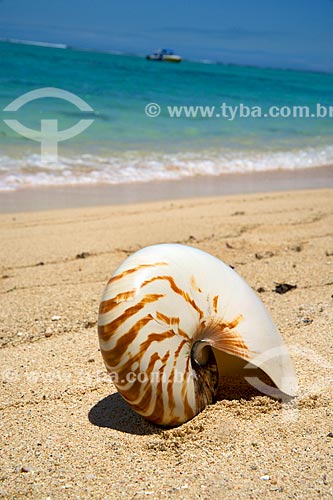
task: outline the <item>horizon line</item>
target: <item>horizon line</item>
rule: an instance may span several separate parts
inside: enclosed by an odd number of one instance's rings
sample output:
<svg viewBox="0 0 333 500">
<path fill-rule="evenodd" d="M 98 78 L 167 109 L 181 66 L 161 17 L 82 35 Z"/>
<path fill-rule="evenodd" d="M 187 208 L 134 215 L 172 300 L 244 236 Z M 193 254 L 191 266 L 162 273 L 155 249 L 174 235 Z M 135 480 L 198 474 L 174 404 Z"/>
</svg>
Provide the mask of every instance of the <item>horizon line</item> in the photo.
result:
<svg viewBox="0 0 333 500">
<path fill-rule="evenodd" d="M 0 42 L 25 45 L 53 48 L 64 50 L 68 50 L 97 53 L 123 56 L 127 56 L 143 58 L 147 56 L 142 53 L 137 53 L 112 49 L 103 49 L 88 47 L 83 47 L 62 43 L 30 40 L 7 37 L 0 37 Z M 333 70 L 303 69 L 298 68 L 264 65 L 260 66 L 253 64 L 225 62 L 217 60 L 213 60 L 208 58 L 198 59 L 191 59 L 183 58 L 183 62 L 188 62 L 206 64 L 230 66 L 275 70 L 300 72 L 326 74 L 333 74 Z"/>
</svg>

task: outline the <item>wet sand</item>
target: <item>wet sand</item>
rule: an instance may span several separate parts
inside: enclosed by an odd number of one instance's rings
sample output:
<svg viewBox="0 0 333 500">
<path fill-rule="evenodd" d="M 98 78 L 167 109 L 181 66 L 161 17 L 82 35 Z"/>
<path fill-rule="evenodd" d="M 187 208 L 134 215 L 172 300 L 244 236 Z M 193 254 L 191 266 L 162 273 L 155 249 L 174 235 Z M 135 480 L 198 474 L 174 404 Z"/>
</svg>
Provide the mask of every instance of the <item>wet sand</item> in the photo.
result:
<svg viewBox="0 0 333 500">
<path fill-rule="evenodd" d="M 214 196 L 223 196 L 233 194 L 267 192 L 287 190 L 293 190 L 327 188 L 333 188 L 333 166 L 290 170 L 275 170 L 263 172 L 253 172 L 238 174 L 228 174 L 217 176 L 205 176 L 191 177 L 180 180 L 142 183 L 132 183 L 116 185 L 102 185 L 75 186 L 27 188 L 16 191 L 0 192 L 0 213 L 8 213 L 55 209 L 114 205 L 191 198 Z"/>
<path fill-rule="evenodd" d="M 333 494 L 332 458 L 333 446 L 332 366 L 333 360 L 333 189 L 311 189 L 217 197 L 164 200 L 157 202 L 30 212 L 0 215 L 0 273 L 1 411 L 0 498 L 35 499 L 206 499 L 330 499 Z M 143 246 L 161 242 L 180 242 L 206 250 L 232 266 L 260 295 L 289 348 L 299 383 L 299 395 L 292 404 L 284 404 L 257 393 L 225 390 L 217 403 L 208 407 L 191 421 L 175 429 L 162 429 L 150 424 L 131 410 L 122 400 L 106 375 L 99 349 L 96 328 L 98 305 L 104 287 L 111 274 L 127 255 Z M 287 283 L 298 286 L 281 296 L 274 291 L 277 283 Z"/>
</svg>

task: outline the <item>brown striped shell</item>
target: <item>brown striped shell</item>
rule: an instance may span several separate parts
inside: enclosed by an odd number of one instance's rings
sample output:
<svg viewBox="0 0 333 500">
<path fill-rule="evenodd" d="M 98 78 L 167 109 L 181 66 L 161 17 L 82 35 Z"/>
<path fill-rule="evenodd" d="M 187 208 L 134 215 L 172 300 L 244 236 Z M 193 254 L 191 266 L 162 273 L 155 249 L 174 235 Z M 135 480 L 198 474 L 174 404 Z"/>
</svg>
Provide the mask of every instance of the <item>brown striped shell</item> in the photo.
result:
<svg viewBox="0 0 333 500">
<path fill-rule="evenodd" d="M 234 356 L 261 368 L 281 391 L 294 396 L 296 382 L 295 375 L 288 354 L 280 336 L 261 301 L 241 277 L 221 261 L 203 251 L 187 246 L 175 244 L 164 244 L 144 248 L 127 258 L 115 272 L 106 286 L 99 309 L 98 329 L 101 351 L 106 366 L 119 392 L 134 410 L 152 422 L 162 425 L 177 425 L 189 420 L 214 400 L 219 381 L 221 352 Z"/>
</svg>

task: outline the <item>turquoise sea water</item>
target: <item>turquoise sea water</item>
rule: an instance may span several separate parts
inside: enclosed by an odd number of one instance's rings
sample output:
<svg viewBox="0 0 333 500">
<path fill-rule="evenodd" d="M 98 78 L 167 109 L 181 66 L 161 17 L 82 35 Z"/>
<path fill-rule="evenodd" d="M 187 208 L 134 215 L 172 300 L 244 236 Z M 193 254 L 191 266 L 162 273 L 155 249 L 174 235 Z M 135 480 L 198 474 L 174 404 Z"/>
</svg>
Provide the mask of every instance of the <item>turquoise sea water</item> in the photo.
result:
<svg viewBox="0 0 333 500">
<path fill-rule="evenodd" d="M 0 42 L 1 71 L 0 76 L 0 190 L 10 190 L 41 185 L 139 182 L 235 172 L 263 171 L 274 169 L 295 169 L 333 164 L 333 75 L 185 61 L 179 64 L 151 62 L 141 57 Z M 15 119 L 25 126 L 38 131 L 41 127 L 41 120 L 58 120 L 58 130 L 64 130 L 75 125 L 81 119 L 93 119 L 92 125 L 79 135 L 58 144 L 58 157 L 41 156 L 41 144 L 23 137 L 9 127 L 3 120 Z M 48 87 L 62 89 L 82 98 L 93 110 L 81 111 L 72 103 L 54 97 L 40 98 L 25 104 L 15 112 L 3 110 L 13 101 L 28 92 Z M 283 107 L 283 114 L 293 113 L 294 106 L 307 106 L 309 117 L 240 117 L 240 106 L 244 114 L 267 114 L 272 106 Z M 181 117 L 171 116 L 176 107 L 191 106 L 196 116 L 185 116 L 184 108 L 180 111 Z M 154 111 L 161 109 L 157 117 L 148 117 L 144 110 L 150 103 L 159 104 L 148 109 Z M 209 113 L 213 116 L 200 116 L 200 106 Z M 236 114 L 233 120 L 226 106 L 231 106 Z"/>
</svg>

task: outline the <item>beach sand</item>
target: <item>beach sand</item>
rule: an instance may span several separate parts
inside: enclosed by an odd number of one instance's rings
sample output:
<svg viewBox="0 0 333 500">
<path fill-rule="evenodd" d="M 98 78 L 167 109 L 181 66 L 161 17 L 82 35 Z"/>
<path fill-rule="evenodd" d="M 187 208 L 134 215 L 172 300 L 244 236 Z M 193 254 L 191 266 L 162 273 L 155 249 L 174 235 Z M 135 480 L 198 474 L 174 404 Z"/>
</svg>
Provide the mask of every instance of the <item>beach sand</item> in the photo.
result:
<svg viewBox="0 0 333 500">
<path fill-rule="evenodd" d="M 119 206 L 70 209 L 0 215 L 0 270 L 1 412 L 0 497 L 11 499 L 207 499 L 328 499 L 333 497 L 333 408 L 332 404 L 333 318 L 333 189 L 316 189 L 155 202 Z M 208 407 L 191 421 L 175 429 L 162 429 L 150 424 L 132 411 L 122 400 L 106 375 L 99 349 L 96 324 L 99 301 L 106 282 L 117 266 L 132 252 L 144 246 L 161 242 L 180 242 L 206 250 L 234 267 L 260 295 L 289 348 L 299 383 L 299 397 L 291 404 L 283 404 L 263 395 L 244 393 L 244 397 L 227 390 L 217 403 Z M 274 291 L 276 283 L 289 283 L 298 287 L 282 295 Z"/>
</svg>

